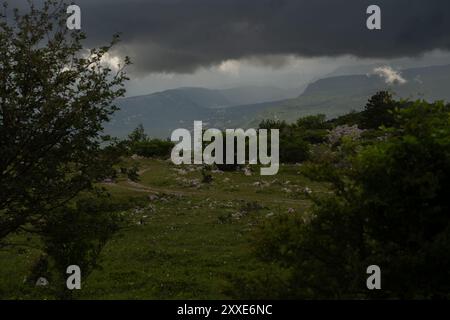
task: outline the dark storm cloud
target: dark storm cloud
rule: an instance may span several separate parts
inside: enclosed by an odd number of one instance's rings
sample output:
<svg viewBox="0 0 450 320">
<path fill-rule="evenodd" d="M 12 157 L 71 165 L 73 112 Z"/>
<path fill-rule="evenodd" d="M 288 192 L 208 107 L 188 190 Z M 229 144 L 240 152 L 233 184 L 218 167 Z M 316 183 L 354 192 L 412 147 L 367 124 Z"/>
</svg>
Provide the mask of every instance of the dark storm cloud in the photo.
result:
<svg viewBox="0 0 450 320">
<path fill-rule="evenodd" d="M 202 66 L 206 67 L 228 59 L 237 59 L 249 57 L 268 56 L 264 61 L 270 64 L 271 56 L 292 54 L 304 57 L 335 56 L 347 54 L 368 58 L 387 58 L 418 55 L 433 49 L 450 49 L 450 0 L 444 0 L 230 0 L 77 0 L 77 4 L 81 6 L 83 17 L 83 29 L 88 35 L 91 46 L 104 42 L 115 32 L 122 32 L 121 54 L 129 54 L 140 72 L 174 72 L 189 73 Z M 378 4 L 382 10 L 382 31 L 369 31 L 366 27 L 366 8 L 371 4 Z M 274 63 L 280 63 L 280 58 L 275 58 Z"/>
</svg>

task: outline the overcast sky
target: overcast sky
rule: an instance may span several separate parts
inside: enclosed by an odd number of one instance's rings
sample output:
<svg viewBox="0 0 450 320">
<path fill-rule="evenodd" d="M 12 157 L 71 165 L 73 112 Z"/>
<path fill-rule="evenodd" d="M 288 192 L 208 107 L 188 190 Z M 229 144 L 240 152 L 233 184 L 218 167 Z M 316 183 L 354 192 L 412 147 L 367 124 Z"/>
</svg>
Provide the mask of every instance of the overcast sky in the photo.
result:
<svg viewBox="0 0 450 320">
<path fill-rule="evenodd" d="M 379 63 L 396 63 L 402 66 L 450 63 L 450 0 L 230 0 L 76 0 L 82 11 L 82 28 L 88 35 L 88 46 L 103 44 L 116 32 L 122 32 L 122 42 L 112 54 L 116 56 L 130 56 L 135 66 L 130 70 L 133 80 L 129 85 L 129 95 L 142 94 L 180 86 L 201 86 L 221 88 L 243 85 L 271 85 L 287 88 L 297 88 L 310 81 L 330 73 L 340 66 Z M 382 12 L 382 30 L 371 31 L 366 28 L 366 8 L 372 4 L 380 5 Z M 16 5 L 25 0 L 13 0 L 11 4 Z"/>
</svg>

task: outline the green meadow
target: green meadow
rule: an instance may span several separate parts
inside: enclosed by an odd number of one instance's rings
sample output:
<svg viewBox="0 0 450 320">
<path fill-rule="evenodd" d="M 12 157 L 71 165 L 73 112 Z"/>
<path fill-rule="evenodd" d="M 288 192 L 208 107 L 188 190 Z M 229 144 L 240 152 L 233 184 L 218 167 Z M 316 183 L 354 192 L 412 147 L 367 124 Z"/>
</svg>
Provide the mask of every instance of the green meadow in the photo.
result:
<svg viewBox="0 0 450 320">
<path fill-rule="evenodd" d="M 301 215 L 310 205 L 308 193 L 326 192 L 323 186 L 309 180 L 300 174 L 301 165 L 282 165 L 278 174 L 274 176 L 260 176 L 256 167 L 250 175 L 241 170 L 234 172 L 212 171 L 212 183 L 202 183 L 201 166 L 176 166 L 168 161 L 152 159 L 128 159 L 127 165 L 139 165 L 139 182 L 132 182 L 124 177 L 99 185 L 107 191 L 112 202 L 127 202 L 130 208 L 122 212 L 127 222 L 106 245 L 100 255 L 100 267 L 96 269 L 86 278 L 82 278 L 82 290 L 76 291 L 75 298 L 80 299 L 212 299 L 233 298 L 231 293 L 233 279 L 255 272 L 270 270 L 270 266 L 258 260 L 253 252 L 252 238 L 258 225 L 282 213 Z M 47 288 L 27 285 L 25 280 L 33 263 L 41 253 L 36 239 L 17 236 L 15 240 L 22 244 L 0 251 L 0 299 L 39 299 L 52 297 Z"/>
</svg>

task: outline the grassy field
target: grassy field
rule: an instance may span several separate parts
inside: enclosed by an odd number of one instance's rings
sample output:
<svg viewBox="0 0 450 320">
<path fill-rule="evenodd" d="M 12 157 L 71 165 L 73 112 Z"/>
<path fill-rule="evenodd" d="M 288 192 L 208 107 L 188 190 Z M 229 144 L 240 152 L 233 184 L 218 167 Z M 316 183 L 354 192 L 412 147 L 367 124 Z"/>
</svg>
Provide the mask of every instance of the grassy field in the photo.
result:
<svg viewBox="0 0 450 320">
<path fill-rule="evenodd" d="M 313 192 L 324 192 L 323 187 L 310 181 L 299 173 L 300 167 L 296 165 L 282 166 L 278 175 L 262 177 L 256 169 L 250 177 L 242 172 L 212 172 L 213 180 L 210 184 L 202 183 L 201 168 L 193 166 L 177 167 L 166 161 L 142 159 L 129 161 L 139 164 L 140 181 L 136 183 L 123 179 L 104 185 L 113 198 L 135 201 L 137 206 L 126 212 L 130 221 L 129 225 L 120 231 L 106 246 L 101 255 L 101 269 L 96 270 L 82 283 L 83 287 L 75 296 L 81 299 L 212 299 L 231 298 L 227 294 L 230 284 L 229 279 L 238 274 L 242 275 L 267 267 L 256 259 L 252 253 L 252 232 L 259 224 L 281 213 L 302 214 L 310 204 L 304 188 L 308 188 Z M 46 290 L 24 284 L 32 262 L 39 254 L 38 243 L 33 247 L 26 246 L 0 250 L 0 299 L 27 298 L 46 298 Z M 34 242 L 28 238 L 28 243 Z"/>
</svg>

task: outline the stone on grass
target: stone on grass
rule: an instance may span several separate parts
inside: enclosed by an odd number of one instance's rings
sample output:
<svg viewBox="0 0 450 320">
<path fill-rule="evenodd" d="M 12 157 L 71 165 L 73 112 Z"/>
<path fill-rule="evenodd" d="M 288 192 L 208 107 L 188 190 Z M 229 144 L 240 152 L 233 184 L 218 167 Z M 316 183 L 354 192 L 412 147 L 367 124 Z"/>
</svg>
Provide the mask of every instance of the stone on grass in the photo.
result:
<svg viewBox="0 0 450 320">
<path fill-rule="evenodd" d="M 43 277 L 39 277 L 41 278 L 38 278 L 35 285 L 38 287 L 45 287 L 49 285 L 49 283 L 47 279 Z"/>
</svg>

